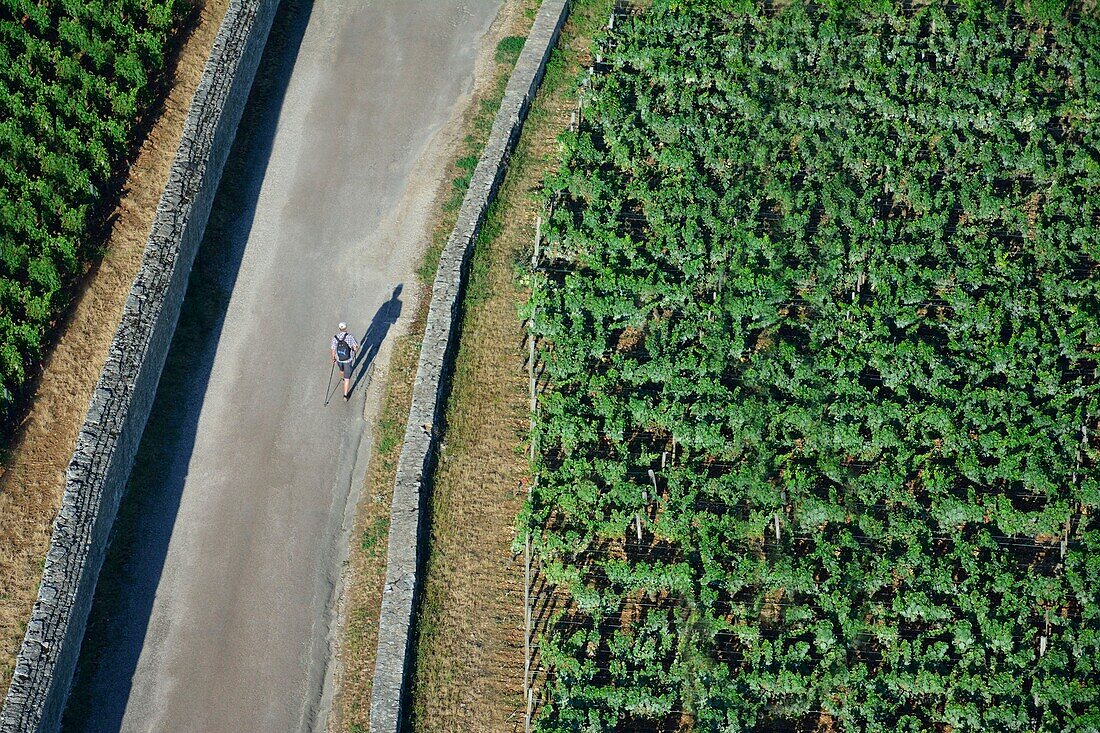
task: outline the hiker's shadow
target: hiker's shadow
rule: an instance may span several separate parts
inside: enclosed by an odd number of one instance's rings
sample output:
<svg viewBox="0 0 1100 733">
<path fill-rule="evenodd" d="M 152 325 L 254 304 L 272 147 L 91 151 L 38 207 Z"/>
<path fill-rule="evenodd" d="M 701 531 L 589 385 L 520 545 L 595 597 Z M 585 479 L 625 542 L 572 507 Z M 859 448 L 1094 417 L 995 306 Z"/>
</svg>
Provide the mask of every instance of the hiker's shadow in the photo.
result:
<svg viewBox="0 0 1100 733">
<path fill-rule="evenodd" d="M 353 366 L 354 380 L 351 387 L 352 393 L 364 378 L 369 378 L 373 370 L 374 363 L 381 346 L 390 329 L 400 316 L 402 309 L 402 302 L 399 296 L 403 289 L 403 284 L 398 284 L 394 289 L 389 300 L 381 305 L 372 319 L 360 342 L 361 346 Z"/>
</svg>

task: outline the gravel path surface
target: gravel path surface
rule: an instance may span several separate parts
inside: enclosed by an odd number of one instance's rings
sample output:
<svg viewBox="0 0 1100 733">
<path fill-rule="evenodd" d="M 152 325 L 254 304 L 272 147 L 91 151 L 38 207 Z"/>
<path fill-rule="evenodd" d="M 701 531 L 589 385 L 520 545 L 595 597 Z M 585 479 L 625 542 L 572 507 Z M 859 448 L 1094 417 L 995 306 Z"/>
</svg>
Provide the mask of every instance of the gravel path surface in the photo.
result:
<svg viewBox="0 0 1100 733">
<path fill-rule="evenodd" d="M 141 507 L 116 543 L 128 548 L 98 601 L 65 729 L 87 731 L 319 731 L 326 716 L 334 598 L 346 549 L 346 530 L 370 450 L 367 419 L 374 409 L 370 379 L 360 379 L 348 405 L 337 391 L 327 406 L 328 341 L 342 318 L 365 345 L 356 377 L 383 366 L 394 327 L 414 311 L 414 265 L 429 224 L 430 207 L 449 148 L 444 129 L 460 112 L 472 86 L 479 43 L 497 12 L 500 0 L 333 0 L 323 3 L 289 2 L 276 26 L 284 52 L 268 55 L 259 74 L 276 77 L 275 91 L 252 100 L 263 109 L 245 117 L 269 125 L 233 155 L 245 156 L 238 198 L 245 202 L 223 247 L 205 245 L 194 275 L 218 279 L 227 301 L 197 349 L 173 348 L 168 368 L 184 375 L 171 395 L 163 382 L 150 425 L 168 425 L 147 437 L 133 480 Z M 190 294 L 181 322 L 210 303 L 192 303 Z M 222 265 L 201 261 L 217 251 Z"/>
</svg>

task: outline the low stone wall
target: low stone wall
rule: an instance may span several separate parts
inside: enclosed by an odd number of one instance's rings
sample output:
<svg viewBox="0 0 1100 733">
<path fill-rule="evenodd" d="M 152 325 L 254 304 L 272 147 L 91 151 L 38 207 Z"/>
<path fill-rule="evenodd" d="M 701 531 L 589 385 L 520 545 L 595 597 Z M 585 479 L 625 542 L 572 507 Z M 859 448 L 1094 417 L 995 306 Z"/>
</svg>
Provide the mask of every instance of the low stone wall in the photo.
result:
<svg viewBox="0 0 1100 733">
<path fill-rule="evenodd" d="M 473 175 L 455 227 L 441 255 L 433 289 L 413 390 L 412 402 L 396 476 L 390 523 L 386 579 L 380 615 L 376 666 L 372 684 L 370 733 L 396 733 L 402 729 L 407 676 L 411 668 L 415 636 L 413 623 L 420 584 L 426 529 L 421 515 L 429 498 L 429 487 L 439 435 L 437 427 L 442 416 L 457 339 L 461 304 L 468 261 L 487 211 L 506 172 L 508 159 L 519 137 L 526 114 L 568 13 L 568 0 L 544 0 L 510 79 L 486 146 Z"/>
<path fill-rule="evenodd" d="M 58 730 L 71 684 L 106 546 L 150 410 L 181 307 L 194 258 L 203 235 L 218 184 L 278 5 L 278 0 L 231 0 L 188 115 L 166 188 L 159 203 L 142 264 L 129 293 L 120 324 L 95 391 L 68 470 L 62 506 L 55 522 L 38 598 L 35 602 L 0 718 L 0 733 Z"/>
</svg>

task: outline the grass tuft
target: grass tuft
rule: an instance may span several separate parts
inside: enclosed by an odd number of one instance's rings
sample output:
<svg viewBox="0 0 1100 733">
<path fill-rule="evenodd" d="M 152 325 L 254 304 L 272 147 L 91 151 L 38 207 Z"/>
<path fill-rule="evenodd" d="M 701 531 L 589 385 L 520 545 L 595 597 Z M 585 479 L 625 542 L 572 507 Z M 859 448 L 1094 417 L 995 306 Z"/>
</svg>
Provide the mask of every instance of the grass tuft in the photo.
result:
<svg viewBox="0 0 1100 733">
<path fill-rule="evenodd" d="M 502 39 L 498 44 L 496 50 L 496 61 L 499 63 L 515 64 L 525 44 L 525 38 L 521 36 L 509 36 Z"/>
<path fill-rule="evenodd" d="M 360 544 L 360 549 L 372 558 L 376 557 L 380 549 L 384 549 L 383 546 L 388 537 L 388 522 L 386 516 L 376 516 L 366 529 L 361 533 Z"/>
<path fill-rule="evenodd" d="M 389 416 L 380 419 L 378 428 L 377 451 L 382 456 L 392 453 L 394 448 L 398 445 L 402 438 L 401 425 L 399 419 L 395 416 Z"/>
</svg>

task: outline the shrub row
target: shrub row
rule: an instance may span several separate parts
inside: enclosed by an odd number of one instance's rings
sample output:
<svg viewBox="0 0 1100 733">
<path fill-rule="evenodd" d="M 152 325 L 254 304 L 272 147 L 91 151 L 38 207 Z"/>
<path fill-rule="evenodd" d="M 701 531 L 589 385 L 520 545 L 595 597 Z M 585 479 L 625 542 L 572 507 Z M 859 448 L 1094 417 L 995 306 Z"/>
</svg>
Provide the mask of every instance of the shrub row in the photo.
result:
<svg viewBox="0 0 1100 733">
<path fill-rule="evenodd" d="M 42 357 L 53 324 L 67 305 L 73 285 L 99 253 L 94 237 L 107 207 L 117 199 L 119 180 L 126 167 L 139 122 L 152 103 L 165 65 L 168 43 L 191 7 L 187 0 L 1 0 L 0 5 L 0 421 L 8 419 L 13 402 Z"/>
</svg>

